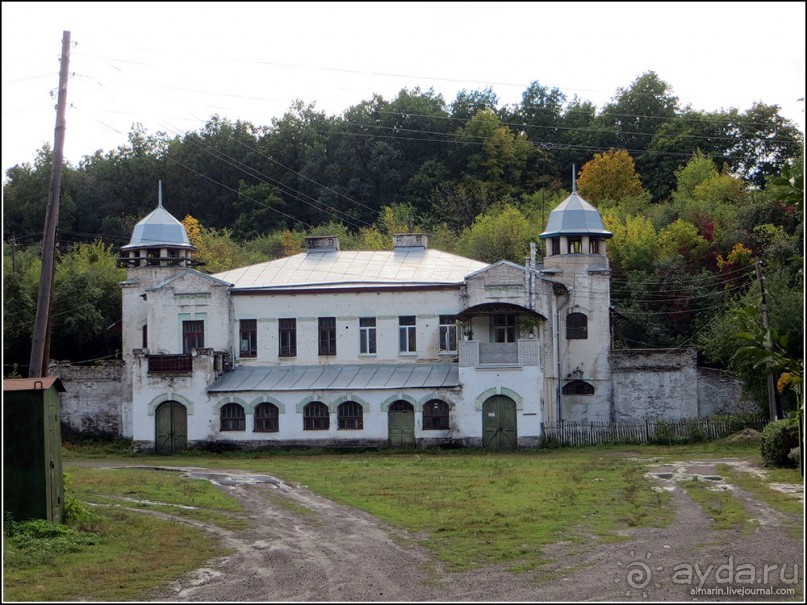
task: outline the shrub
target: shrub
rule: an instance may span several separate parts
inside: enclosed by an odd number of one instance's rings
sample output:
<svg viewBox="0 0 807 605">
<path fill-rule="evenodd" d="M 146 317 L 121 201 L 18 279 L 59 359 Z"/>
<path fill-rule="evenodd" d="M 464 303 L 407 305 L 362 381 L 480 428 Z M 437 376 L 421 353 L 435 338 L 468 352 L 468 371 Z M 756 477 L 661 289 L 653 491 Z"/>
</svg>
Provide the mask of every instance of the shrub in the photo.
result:
<svg viewBox="0 0 807 605">
<path fill-rule="evenodd" d="M 764 429 L 762 435 L 761 452 L 764 467 L 784 467 L 791 468 L 796 466 L 790 457 L 791 449 L 799 447 L 798 423 L 793 419 L 785 419 L 769 423 Z"/>
</svg>

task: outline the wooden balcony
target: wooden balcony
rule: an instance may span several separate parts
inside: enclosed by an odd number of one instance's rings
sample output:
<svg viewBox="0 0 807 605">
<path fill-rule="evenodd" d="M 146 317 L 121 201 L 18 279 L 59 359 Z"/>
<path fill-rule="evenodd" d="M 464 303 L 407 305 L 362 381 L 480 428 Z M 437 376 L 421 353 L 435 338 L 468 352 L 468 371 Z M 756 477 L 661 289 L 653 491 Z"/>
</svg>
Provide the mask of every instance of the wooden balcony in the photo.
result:
<svg viewBox="0 0 807 605">
<path fill-rule="evenodd" d="M 185 374 L 192 373 L 193 367 L 192 355 L 188 354 L 181 354 L 177 355 L 148 355 L 148 373 L 171 374 Z"/>
</svg>

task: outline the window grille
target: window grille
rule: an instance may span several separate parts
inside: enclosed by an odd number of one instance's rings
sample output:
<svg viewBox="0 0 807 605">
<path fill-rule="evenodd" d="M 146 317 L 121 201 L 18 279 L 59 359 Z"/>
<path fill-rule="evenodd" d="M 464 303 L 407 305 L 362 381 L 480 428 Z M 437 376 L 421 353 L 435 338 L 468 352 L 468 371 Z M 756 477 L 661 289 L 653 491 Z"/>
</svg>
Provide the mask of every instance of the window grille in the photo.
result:
<svg viewBox="0 0 807 605">
<path fill-rule="evenodd" d="M 569 313 L 566 318 L 566 333 L 567 339 L 587 339 L 587 316 L 582 313 Z"/>
<path fill-rule="evenodd" d="M 363 408 L 359 403 L 352 401 L 348 401 L 339 405 L 337 412 L 338 414 L 338 429 L 343 430 L 359 430 L 363 429 Z"/>
<path fill-rule="evenodd" d="M 243 407 L 235 403 L 228 403 L 221 408 L 220 416 L 221 426 L 221 431 L 245 431 L 245 415 Z"/>
<path fill-rule="evenodd" d="M 304 421 L 304 430 L 328 430 L 330 417 L 329 410 L 325 404 L 321 402 L 311 402 L 305 406 L 303 415 Z"/>
<path fill-rule="evenodd" d="M 279 432 L 279 412 L 276 405 L 269 403 L 261 403 L 255 408 L 254 417 L 254 432 Z"/>
<path fill-rule="evenodd" d="M 445 430 L 449 429 L 449 407 L 446 402 L 438 400 L 433 400 L 426 403 L 423 408 L 423 430 Z"/>
</svg>

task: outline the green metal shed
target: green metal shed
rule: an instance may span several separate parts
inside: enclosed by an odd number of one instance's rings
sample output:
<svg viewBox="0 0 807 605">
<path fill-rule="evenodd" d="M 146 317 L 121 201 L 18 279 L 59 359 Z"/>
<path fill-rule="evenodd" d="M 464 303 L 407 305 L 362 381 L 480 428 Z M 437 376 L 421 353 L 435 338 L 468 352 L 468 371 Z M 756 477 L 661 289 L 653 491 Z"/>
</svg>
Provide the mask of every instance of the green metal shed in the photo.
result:
<svg viewBox="0 0 807 605">
<path fill-rule="evenodd" d="M 59 393 L 66 391 L 58 376 L 26 379 L 3 379 L 3 512 L 10 512 L 15 520 L 38 518 L 56 522 L 62 522 L 64 494 L 64 484 L 62 470 L 60 412 Z"/>
</svg>

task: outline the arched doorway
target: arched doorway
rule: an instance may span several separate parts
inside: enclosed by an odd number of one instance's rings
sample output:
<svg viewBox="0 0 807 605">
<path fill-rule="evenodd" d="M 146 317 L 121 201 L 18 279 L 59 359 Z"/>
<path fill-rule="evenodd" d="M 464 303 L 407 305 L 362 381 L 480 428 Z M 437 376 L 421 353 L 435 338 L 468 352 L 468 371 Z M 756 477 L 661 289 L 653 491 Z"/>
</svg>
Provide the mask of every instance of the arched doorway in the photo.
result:
<svg viewBox="0 0 807 605">
<path fill-rule="evenodd" d="M 187 414 L 185 406 L 176 401 L 165 401 L 157 408 L 155 414 L 156 435 L 155 440 L 155 453 L 169 455 L 187 449 Z"/>
<path fill-rule="evenodd" d="M 388 415 L 388 427 L 389 445 L 397 447 L 415 446 L 414 419 L 414 407 L 409 403 L 403 400 L 399 400 L 392 403 L 389 408 Z"/>
<path fill-rule="evenodd" d="M 483 405 L 483 448 L 499 450 L 504 449 L 515 449 L 517 445 L 517 430 L 516 405 L 513 400 L 505 396 L 497 395 L 486 400 Z"/>
</svg>

